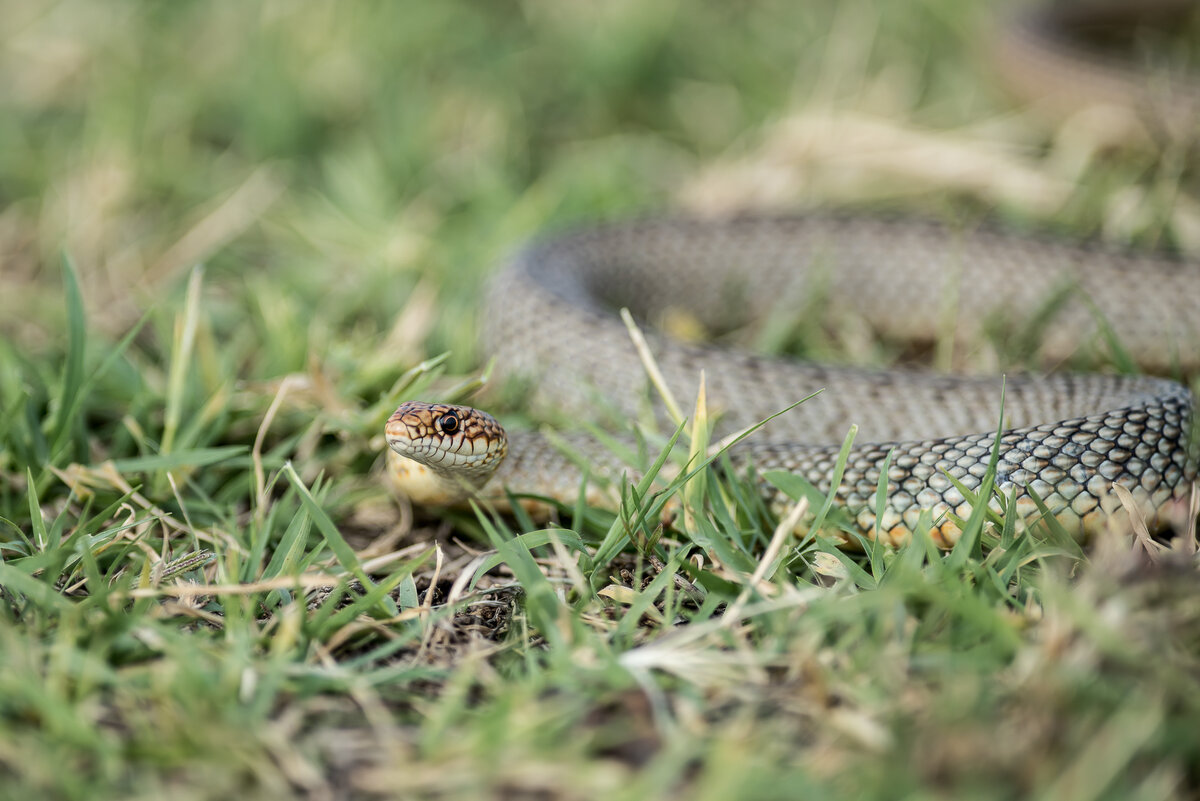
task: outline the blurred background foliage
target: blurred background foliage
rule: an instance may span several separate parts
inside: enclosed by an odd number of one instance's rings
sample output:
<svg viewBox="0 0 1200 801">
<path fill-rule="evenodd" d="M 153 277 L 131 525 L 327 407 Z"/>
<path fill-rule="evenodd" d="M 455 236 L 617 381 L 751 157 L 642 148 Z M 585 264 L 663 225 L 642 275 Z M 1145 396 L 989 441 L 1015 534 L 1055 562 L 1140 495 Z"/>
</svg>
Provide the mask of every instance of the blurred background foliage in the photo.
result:
<svg viewBox="0 0 1200 801">
<path fill-rule="evenodd" d="M 305 368 L 304 357 L 348 336 L 382 336 L 422 279 L 439 309 L 405 343 L 407 359 L 450 350 L 455 369 L 475 367 L 473 315 L 479 279 L 517 243 L 548 226 L 688 206 L 746 207 L 774 184 L 773 208 L 904 198 L 906 206 L 945 211 L 969 199 L 985 211 L 1056 219 L 1091 234 L 1132 206 L 1153 217 L 1118 226 L 1117 236 L 1159 235 L 1173 204 L 1157 198 L 1158 160 L 1144 153 L 1098 164 L 1087 144 L 1056 140 L 1056 129 L 1013 107 L 996 82 L 987 47 L 998 18 L 983 5 L 937 0 L 825 3 L 527 2 L 368 3 L 5 2 L 0 97 L 0 228 L 1 330 L 24 345 L 50 344 L 61 329 L 56 257 L 65 250 L 77 263 L 94 326 L 113 335 L 126 331 L 142 309 L 179 294 L 187 269 L 201 261 L 229 326 L 253 325 L 264 342 L 290 341 L 282 351 L 247 355 L 246 374 L 262 377 Z M 940 135 L 981 164 L 936 164 L 903 155 L 914 131 L 937 153 Z M 745 192 L 727 165 L 757 160 L 759 194 Z M 838 162 L 864 148 L 908 166 Z M 1041 184 L 1028 191 L 1009 192 L 1009 168 Z M 862 143 L 861 115 L 883 127 Z M 1149 187 L 1130 198 L 1129 185 Z"/>
</svg>

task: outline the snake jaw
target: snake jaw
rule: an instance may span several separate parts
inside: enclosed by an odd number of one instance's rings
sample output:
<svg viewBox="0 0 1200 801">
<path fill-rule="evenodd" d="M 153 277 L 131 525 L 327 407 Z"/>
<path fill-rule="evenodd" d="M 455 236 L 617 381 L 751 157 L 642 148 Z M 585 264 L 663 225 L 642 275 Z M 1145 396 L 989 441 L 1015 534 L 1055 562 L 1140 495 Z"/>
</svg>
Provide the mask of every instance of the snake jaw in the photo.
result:
<svg viewBox="0 0 1200 801">
<path fill-rule="evenodd" d="M 457 503 L 476 493 L 485 486 L 507 454 L 507 439 L 503 428 L 491 415 L 471 407 L 410 401 L 398 407 L 385 426 L 386 439 L 392 453 L 388 463 L 392 485 L 419 503 L 442 505 Z"/>
</svg>

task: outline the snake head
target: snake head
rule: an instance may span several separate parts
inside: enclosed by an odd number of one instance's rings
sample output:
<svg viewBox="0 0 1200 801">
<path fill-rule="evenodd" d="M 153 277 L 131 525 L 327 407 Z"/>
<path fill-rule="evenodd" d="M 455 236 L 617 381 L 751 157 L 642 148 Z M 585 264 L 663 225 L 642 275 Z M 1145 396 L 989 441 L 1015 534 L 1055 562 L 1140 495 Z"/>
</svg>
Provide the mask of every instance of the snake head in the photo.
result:
<svg viewBox="0 0 1200 801">
<path fill-rule="evenodd" d="M 389 466 L 393 485 L 418 502 L 436 504 L 452 504 L 464 499 L 484 486 L 507 454 L 507 439 L 503 428 L 490 414 L 471 407 L 410 401 L 400 405 L 385 424 L 385 435 L 389 447 L 399 458 L 392 458 Z"/>
</svg>

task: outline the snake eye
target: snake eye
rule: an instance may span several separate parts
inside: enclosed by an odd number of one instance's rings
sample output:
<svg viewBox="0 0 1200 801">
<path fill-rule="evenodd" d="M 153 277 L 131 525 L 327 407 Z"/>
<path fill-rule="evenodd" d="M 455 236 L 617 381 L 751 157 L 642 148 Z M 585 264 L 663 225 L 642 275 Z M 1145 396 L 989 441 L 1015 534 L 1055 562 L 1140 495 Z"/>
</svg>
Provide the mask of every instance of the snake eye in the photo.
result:
<svg viewBox="0 0 1200 801">
<path fill-rule="evenodd" d="M 446 412 L 440 419 L 440 427 L 443 434 L 454 434 L 460 428 L 460 419 L 454 412 Z"/>
</svg>

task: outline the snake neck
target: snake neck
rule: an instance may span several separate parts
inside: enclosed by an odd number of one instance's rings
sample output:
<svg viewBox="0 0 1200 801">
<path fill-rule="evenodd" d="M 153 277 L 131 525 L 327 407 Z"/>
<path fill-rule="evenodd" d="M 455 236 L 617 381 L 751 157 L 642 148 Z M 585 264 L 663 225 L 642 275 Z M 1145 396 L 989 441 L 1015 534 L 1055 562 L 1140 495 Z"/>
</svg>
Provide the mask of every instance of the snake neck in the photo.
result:
<svg viewBox="0 0 1200 801">
<path fill-rule="evenodd" d="M 465 503 L 469 499 L 477 497 L 490 480 L 501 460 L 483 467 L 463 469 L 444 469 L 422 463 L 391 450 L 387 452 L 387 477 L 394 490 L 410 499 L 413 503 L 424 506 L 451 506 Z"/>
</svg>

